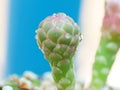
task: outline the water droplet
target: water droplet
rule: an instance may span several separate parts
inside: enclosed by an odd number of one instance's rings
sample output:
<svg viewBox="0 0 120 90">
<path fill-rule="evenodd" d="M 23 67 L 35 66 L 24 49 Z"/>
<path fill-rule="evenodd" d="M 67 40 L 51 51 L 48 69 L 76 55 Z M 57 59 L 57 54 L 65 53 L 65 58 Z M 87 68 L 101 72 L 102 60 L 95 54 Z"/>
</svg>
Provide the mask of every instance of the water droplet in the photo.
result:
<svg viewBox="0 0 120 90">
<path fill-rule="evenodd" d="M 79 39 L 81 42 L 83 40 L 83 36 L 80 32 Z"/>
</svg>

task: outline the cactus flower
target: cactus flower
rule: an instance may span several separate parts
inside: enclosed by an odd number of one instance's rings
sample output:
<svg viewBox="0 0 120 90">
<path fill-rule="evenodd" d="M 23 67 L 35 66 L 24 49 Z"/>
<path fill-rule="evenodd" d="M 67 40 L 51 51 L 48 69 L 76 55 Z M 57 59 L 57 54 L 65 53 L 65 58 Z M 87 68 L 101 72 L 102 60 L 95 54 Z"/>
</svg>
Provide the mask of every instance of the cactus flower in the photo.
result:
<svg viewBox="0 0 120 90">
<path fill-rule="evenodd" d="M 73 19 L 68 16 L 67 16 L 63 13 L 59 13 L 57 14 L 53 14 L 53 15 L 46 18 L 41 22 L 38 28 L 36 38 L 37 38 L 37 42 L 40 48 L 44 54 L 45 58 L 47 59 L 50 64 L 52 71 L 52 75 L 54 79 L 54 80 L 57 84 L 57 86 L 58 90 L 74 90 L 75 84 L 74 68 L 73 57 L 74 55 L 79 42 L 81 39 L 81 34 L 80 34 L 78 25 L 73 21 Z"/>
</svg>

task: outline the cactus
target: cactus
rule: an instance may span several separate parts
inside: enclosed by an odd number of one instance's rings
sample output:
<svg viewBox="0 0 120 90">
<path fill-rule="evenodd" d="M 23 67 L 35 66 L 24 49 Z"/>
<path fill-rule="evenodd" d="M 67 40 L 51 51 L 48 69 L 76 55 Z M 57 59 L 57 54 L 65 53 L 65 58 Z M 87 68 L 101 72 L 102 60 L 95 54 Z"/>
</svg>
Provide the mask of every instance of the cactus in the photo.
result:
<svg viewBox="0 0 120 90">
<path fill-rule="evenodd" d="M 50 64 L 52 71 L 52 75 L 57 85 L 58 90 L 74 90 L 75 84 L 74 68 L 73 57 L 74 55 L 79 42 L 81 39 L 81 35 L 79 31 L 79 28 L 75 22 L 68 16 L 67 16 L 63 13 L 59 13 L 57 14 L 53 14 L 53 15 L 46 18 L 41 22 L 38 28 L 36 38 L 37 38 L 37 42 L 40 48 L 44 54 L 45 58 L 47 59 Z"/>
<path fill-rule="evenodd" d="M 120 13 L 120 0 L 107 0 L 105 8 L 105 14 L 103 22 L 102 30 L 102 34 L 99 46 L 97 52 L 96 51 L 95 61 L 93 65 L 93 72 L 91 86 L 92 89 L 90 90 L 102 90 L 102 89 L 106 83 L 107 78 L 109 74 L 111 68 L 115 59 L 116 55 L 117 52 L 120 46 L 120 15 L 119 17 Z"/>
</svg>

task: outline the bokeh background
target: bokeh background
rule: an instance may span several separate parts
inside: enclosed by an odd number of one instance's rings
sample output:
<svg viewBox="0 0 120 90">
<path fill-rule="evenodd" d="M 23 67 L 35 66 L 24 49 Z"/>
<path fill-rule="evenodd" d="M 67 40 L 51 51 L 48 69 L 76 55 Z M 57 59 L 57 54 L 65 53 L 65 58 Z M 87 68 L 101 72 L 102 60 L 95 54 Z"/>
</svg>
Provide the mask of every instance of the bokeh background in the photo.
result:
<svg viewBox="0 0 120 90">
<path fill-rule="evenodd" d="M 4 79 L 3 78 L 15 73 L 19 75 L 20 75 L 25 71 L 32 71 L 39 75 L 41 75 L 45 72 L 50 71 L 50 67 L 48 63 L 44 58 L 43 54 L 42 53 L 38 48 L 35 38 L 35 31 L 37 28 L 39 24 L 45 17 L 53 14 L 54 13 L 63 12 L 70 16 L 71 17 L 78 23 L 81 28 L 81 31 L 84 36 L 83 41 L 80 43 L 79 50 L 76 57 L 77 67 L 77 76 L 82 78 L 89 84 L 91 77 L 90 78 L 92 64 L 94 59 L 95 53 L 96 50 L 99 43 L 100 33 L 100 29 L 102 22 L 102 18 L 104 15 L 104 4 L 105 0 L 64 0 L 66 1 L 58 0 L 8 0 L 0 0 L 0 79 Z M 120 87 L 120 77 L 119 79 L 120 73 L 119 69 L 120 67 L 120 53 L 119 51 L 116 60 L 109 77 L 108 83 L 112 86 L 116 87 Z"/>
<path fill-rule="evenodd" d="M 7 35 L 6 39 L 7 43 L 5 44 L 8 44 L 4 47 L 6 52 L 6 58 L 3 59 L 7 62 L 6 65 L 5 76 L 7 76 L 14 73 L 21 75 L 24 71 L 29 70 L 34 72 L 40 75 L 47 71 L 50 71 L 50 67 L 48 63 L 44 58 L 43 54 L 42 53 L 38 48 L 35 38 L 35 31 L 37 28 L 40 22 L 46 17 L 55 13 L 63 12 L 70 16 L 78 23 L 79 18 L 80 4 L 81 1 L 79 0 L 65 0 L 67 1 L 56 0 L 58 1 L 54 0 L 50 1 L 50 0 L 5 0 L 0 1 L 5 3 L 5 1 L 6 1 L 6 5 L 9 2 L 8 6 L 6 7 L 8 11 L 8 13 L 6 17 L 8 18 L 8 22 L 6 21 L 8 25 L 7 24 L 7 28 L 8 26 L 6 34 Z M 2 14 L 1 16 L 3 16 Z M 5 22 L 4 24 L 6 24 Z"/>
</svg>

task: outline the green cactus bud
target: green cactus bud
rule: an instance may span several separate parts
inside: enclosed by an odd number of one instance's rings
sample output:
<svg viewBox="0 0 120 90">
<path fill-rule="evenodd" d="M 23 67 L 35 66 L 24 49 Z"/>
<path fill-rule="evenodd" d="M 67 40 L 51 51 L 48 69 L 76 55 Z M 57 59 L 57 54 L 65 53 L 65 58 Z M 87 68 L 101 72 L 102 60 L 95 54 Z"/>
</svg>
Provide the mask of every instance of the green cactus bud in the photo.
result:
<svg viewBox="0 0 120 90">
<path fill-rule="evenodd" d="M 75 22 L 68 16 L 67 16 L 63 13 L 57 13 L 59 14 L 55 14 L 46 18 L 41 22 L 37 31 L 37 36 L 36 34 L 37 42 L 40 48 L 44 54 L 45 58 L 47 59 L 50 64 L 52 70 L 52 74 L 54 79 L 57 84 L 57 86 L 58 90 L 74 90 L 75 84 L 74 68 L 73 61 L 73 57 L 74 55 L 79 42 L 80 42 L 81 38 L 81 35 L 79 31 L 79 28 Z"/>
</svg>

